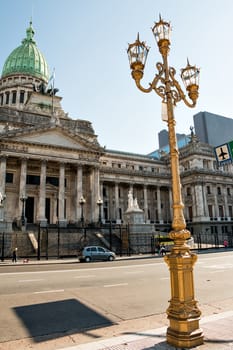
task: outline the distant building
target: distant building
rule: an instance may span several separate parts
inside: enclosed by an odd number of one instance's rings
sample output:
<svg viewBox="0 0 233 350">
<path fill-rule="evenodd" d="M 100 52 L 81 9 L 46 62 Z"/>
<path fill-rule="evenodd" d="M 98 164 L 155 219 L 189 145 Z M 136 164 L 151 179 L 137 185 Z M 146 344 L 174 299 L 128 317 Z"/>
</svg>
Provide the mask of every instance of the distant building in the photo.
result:
<svg viewBox="0 0 233 350">
<path fill-rule="evenodd" d="M 232 119 L 215 114 L 209 112 L 203 111 L 205 112 L 200 112 L 193 116 L 194 121 L 195 131 L 197 136 L 200 141 L 216 147 L 220 145 L 233 140 L 233 119 Z"/>
<path fill-rule="evenodd" d="M 167 146 L 169 142 L 168 139 L 168 131 L 164 129 L 158 133 L 159 147 L 161 149 L 162 149 Z M 183 134 L 176 133 L 176 134 L 178 145 L 180 140 L 187 140 L 187 135 Z M 182 141 L 179 143 L 182 144 L 184 147 L 184 142 Z"/>
</svg>

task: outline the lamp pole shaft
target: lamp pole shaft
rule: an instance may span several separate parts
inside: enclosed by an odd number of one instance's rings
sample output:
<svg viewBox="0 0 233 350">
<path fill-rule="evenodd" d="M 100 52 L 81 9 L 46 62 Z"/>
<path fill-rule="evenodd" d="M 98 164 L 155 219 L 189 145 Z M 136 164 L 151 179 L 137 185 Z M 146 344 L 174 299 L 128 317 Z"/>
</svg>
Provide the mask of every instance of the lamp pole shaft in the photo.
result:
<svg viewBox="0 0 233 350">
<path fill-rule="evenodd" d="M 186 225 L 183 213 L 183 208 L 184 206 L 182 200 L 181 187 L 179 167 L 179 155 L 176 136 L 175 127 L 176 124 L 174 116 L 174 109 L 172 100 L 171 89 L 171 85 L 169 77 L 168 52 L 163 55 L 163 61 L 165 73 L 165 91 L 166 95 L 168 132 L 169 140 L 170 154 L 170 158 L 172 181 L 172 186 L 173 208 L 173 219 L 172 226 L 174 230 L 180 230 L 185 229 Z"/>
</svg>

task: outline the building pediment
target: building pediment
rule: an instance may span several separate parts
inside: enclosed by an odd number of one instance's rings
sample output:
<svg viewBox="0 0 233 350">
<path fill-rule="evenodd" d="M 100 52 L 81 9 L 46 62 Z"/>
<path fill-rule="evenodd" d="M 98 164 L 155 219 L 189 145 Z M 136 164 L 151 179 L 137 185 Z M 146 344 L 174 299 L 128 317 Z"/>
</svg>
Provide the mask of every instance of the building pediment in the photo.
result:
<svg viewBox="0 0 233 350">
<path fill-rule="evenodd" d="M 48 125 L 47 127 L 45 126 L 39 128 L 37 127 L 21 129 L 13 130 L 1 135 L 1 139 L 5 141 L 5 140 L 12 141 L 19 143 L 30 144 L 53 147 L 58 148 L 66 148 L 74 150 L 89 151 L 87 152 L 94 151 L 100 152 L 102 149 L 97 142 L 91 142 L 87 139 L 70 130 L 60 126 L 52 126 Z"/>
</svg>

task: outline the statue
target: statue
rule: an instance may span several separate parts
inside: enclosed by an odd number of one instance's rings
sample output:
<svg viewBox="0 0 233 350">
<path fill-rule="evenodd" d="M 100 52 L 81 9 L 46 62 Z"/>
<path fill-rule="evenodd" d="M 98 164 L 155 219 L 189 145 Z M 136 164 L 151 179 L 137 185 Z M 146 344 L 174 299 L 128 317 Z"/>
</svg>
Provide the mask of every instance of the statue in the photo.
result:
<svg viewBox="0 0 233 350">
<path fill-rule="evenodd" d="M 134 210 L 135 209 L 139 209 L 139 205 L 138 204 L 136 196 L 133 203 Z"/>
<path fill-rule="evenodd" d="M 134 199 L 133 195 L 133 191 L 130 189 L 128 192 L 128 207 L 124 214 L 124 221 L 133 224 L 140 224 L 145 222 L 143 210 L 139 208 L 138 202 L 136 196 Z"/>
<path fill-rule="evenodd" d="M 132 195 L 132 190 L 129 190 L 128 195 L 128 210 L 131 209 L 133 209 L 134 205 L 133 194 Z"/>
<path fill-rule="evenodd" d="M 129 190 L 128 195 L 128 206 L 127 211 L 141 211 L 141 209 L 140 209 L 138 204 L 136 196 L 134 199 L 133 196 L 132 190 Z"/>
</svg>

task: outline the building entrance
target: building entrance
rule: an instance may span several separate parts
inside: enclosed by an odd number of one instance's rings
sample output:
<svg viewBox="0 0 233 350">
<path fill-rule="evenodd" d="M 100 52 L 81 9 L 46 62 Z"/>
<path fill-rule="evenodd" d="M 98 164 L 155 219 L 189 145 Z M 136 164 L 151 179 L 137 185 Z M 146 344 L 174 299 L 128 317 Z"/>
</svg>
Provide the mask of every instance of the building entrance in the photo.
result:
<svg viewBox="0 0 233 350">
<path fill-rule="evenodd" d="M 45 212 L 45 216 L 47 220 L 47 223 L 50 224 L 50 209 L 51 205 L 50 202 L 50 198 L 46 198 L 46 203 Z"/>
<path fill-rule="evenodd" d="M 33 223 L 34 221 L 34 197 L 28 197 L 25 203 L 25 216 L 27 220 L 27 223 Z"/>
</svg>

